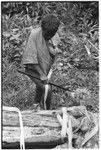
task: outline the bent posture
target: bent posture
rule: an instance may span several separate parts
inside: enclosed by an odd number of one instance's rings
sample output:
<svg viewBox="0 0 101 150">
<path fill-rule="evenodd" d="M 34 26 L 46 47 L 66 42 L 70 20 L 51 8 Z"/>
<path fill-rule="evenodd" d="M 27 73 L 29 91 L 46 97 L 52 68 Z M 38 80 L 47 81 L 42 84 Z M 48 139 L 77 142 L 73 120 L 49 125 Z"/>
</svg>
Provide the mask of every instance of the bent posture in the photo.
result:
<svg viewBox="0 0 101 150">
<path fill-rule="evenodd" d="M 56 48 L 53 46 L 51 38 L 55 35 L 59 27 L 60 22 L 59 21 L 56 16 L 55 16 L 51 14 L 43 17 L 41 23 L 41 27 L 36 28 L 32 30 L 28 40 L 26 48 L 23 54 L 23 63 L 25 67 L 25 72 L 26 72 L 41 79 L 41 81 L 38 80 L 29 75 L 30 79 L 36 84 L 36 93 L 34 103 L 37 104 L 41 102 L 44 104 L 45 85 L 46 84 L 48 79 L 47 76 L 52 65 L 55 59 L 55 54 L 58 52 L 54 49 Z M 48 94 L 46 100 L 46 109 L 50 109 L 51 97 L 51 85 L 49 88 Z"/>
</svg>

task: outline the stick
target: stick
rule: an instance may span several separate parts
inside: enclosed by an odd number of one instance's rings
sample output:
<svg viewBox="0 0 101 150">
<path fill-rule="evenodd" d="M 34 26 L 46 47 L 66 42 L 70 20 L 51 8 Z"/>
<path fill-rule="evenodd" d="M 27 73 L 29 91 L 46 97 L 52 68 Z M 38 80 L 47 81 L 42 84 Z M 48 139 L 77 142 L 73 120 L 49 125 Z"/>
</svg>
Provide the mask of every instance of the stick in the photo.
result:
<svg viewBox="0 0 101 150">
<path fill-rule="evenodd" d="M 41 81 L 41 79 L 34 76 L 26 72 L 19 70 L 17 70 L 18 72 L 28 76 L 30 76 Z M 56 87 L 66 91 L 70 91 L 70 92 L 72 91 L 68 88 L 64 88 L 60 86 L 50 82 L 48 84 L 52 85 Z"/>
<path fill-rule="evenodd" d="M 94 44 L 93 45 L 91 41 L 87 39 L 88 42 L 98 51 L 99 51 Z"/>
<path fill-rule="evenodd" d="M 88 55 L 91 56 L 91 55 L 90 51 L 86 45 L 84 45 Z"/>
</svg>

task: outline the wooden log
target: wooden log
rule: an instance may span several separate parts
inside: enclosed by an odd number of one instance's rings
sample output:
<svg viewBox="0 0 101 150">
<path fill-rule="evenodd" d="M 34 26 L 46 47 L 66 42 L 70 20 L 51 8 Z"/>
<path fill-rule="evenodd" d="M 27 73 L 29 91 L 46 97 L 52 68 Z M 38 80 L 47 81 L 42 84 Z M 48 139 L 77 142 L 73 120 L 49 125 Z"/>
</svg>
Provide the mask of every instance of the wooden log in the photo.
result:
<svg viewBox="0 0 101 150">
<path fill-rule="evenodd" d="M 21 112 L 23 120 L 24 129 L 24 133 L 25 147 L 28 148 L 34 148 L 32 149 L 41 148 L 41 149 L 48 148 L 53 148 L 58 145 L 64 144 L 63 141 L 62 139 L 61 141 L 61 126 L 57 118 L 57 114 L 60 114 L 62 118 L 61 110 L 47 110 L 37 111 L 37 112 L 33 110 L 26 110 L 28 111 L 23 111 Z M 6 148 L 9 149 L 20 148 L 20 126 L 19 121 L 18 114 L 14 112 L 3 111 L 2 115 L 2 124 L 3 130 L 2 135 L 2 147 L 6 149 Z M 76 130 L 79 126 L 81 130 L 86 131 L 89 129 L 88 123 L 91 122 L 91 118 L 89 121 L 89 119 L 86 115 L 85 121 L 84 119 L 83 124 L 81 123 L 82 119 L 82 117 L 78 118 L 77 120 L 75 117 L 72 117 L 78 114 L 79 117 L 79 112 L 78 107 L 71 107 L 73 108 L 68 108 L 67 111 L 71 117 L 72 130 L 75 132 L 75 128 Z M 96 125 L 96 119 L 98 115 L 96 115 L 94 116 L 94 114 L 90 116 L 93 116 L 94 118 L 93 119 L 95 123 Z M 82 108 L 82 114 L 80 110 L 80 112 L 81 116 L 86 113 L 85 112 Z"/>
<path fill-rule="evenodd" d="M 48 111 L 46 110 L 39 111 L 37 112 L 29 110 L 30 111 L 23 111 L 21 112 L 23 120 L 24 130 L 24 136 L 25 144 L 26 148 L 52 148 L 58 145 L 63 144 L 63 142 L 61 139 L 60 132 L 61 134 L 61 126 L 57 118 L 57 113 L 60 113 L 60 110 L 53 111 L 49 110 Z M 19 148 L 20 136 L 20 126 L 19 121 L 18 114 L 14 112 L 3 111 L 3 118 L 2 125 L 3 123 L 2 144 L 3 142 L 2 147 L 5 148 L 10 148 L 8 149 L 14 148 Z M 80 123 L 79 121 L 74 118 L 73 119 L 73 128 L 77 128 Z"/>
</svg>

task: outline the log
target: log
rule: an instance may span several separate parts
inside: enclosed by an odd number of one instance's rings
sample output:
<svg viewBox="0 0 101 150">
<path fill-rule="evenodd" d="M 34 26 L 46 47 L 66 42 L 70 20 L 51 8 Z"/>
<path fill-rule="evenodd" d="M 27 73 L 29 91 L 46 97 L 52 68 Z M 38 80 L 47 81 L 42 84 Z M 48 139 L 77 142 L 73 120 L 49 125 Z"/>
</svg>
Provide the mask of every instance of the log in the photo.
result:
<svg viewBox="0 0 101 150">
<path fill-rule="evenodd" d="M 60 133 L 61 135 L 61 126 L 57 118 L 57 113 L 60 113 L 60 110 L 53 110 L 55 111 L 48 110 L 44 110 L 36 112 L 37 111 L 30 110 L 26 110 L 28 111 L 23 111 L 21 112 L 23 120 L 24 132 L 25 147 L 28 148 L 49 148 L 53 148 L 58 145 L 64 144 L 62 139 L 61 138 Z M 17 113 L 13 112 L 3 111 L 3 122 L 2 120 L 3 126 L 3 131 L 2 136 L 3 134 L 2 143 L 2 147 L 5 148 L 9 149 L 13 148 L 19 148 L 20 144 L 20 128 L 19 119 Z M 75 129 L 80 123 L 79 121 L 74 118 L 73 119 L 73 128 Z"/>
<path fill-rule="evenodd" d="M 48 142 L 49 147 L 50 146 L 55 146 L 55 144 L 58 145 L 58 143 L 61 143 L 60 138 L 60 137 L 58 134 L 58 133 L 60 126 L 57 120 L 57 123 L 56 121 L 56 117 L 53 117 L 52 114 L 45 113 L 45 111 L 38 112 L 32 111 L 23 111 L 22 114 L 24 128 L 24 132 L 25 144 L 27 147 L 28 148 L 39 148 L 40 145 L 41 147 L 45 145 L 46 146 Z M 20 134 L 19 122 L 17 113 L 13 112 L 11 112 L 3 111 L 3 148 L 19 148 Z M 54 141 L 56 142 L 53 142 Z"/>
<path fill-rule="evenodd" d="M 61 111 L 62 110 L 42 110 L 38 111 L 32 110 L 21 111 L 24 129 L 24 134 L 25 148 L 30 149 L 28 148 L 34 149 L 38 149 L 53 148 L 57 146 L 65 143 L 66 141 L 61 139 L 61 125 L 59 121 L 58 122 L 57 114 L 59 114 L 63 119 L 63 115 Z M 2 148 L 9 149 L 15 149 L 20 148 L 20 127 L 18 115 L 16 112 L 13 112 L 3 111 L 2 116 L 3 114 L 2 120 L 3 118 L 2 124 L 3 130 L 2 135 Z M 84 131 L 87 132 L 88 131 L 90 126 L 92 126 L 92 123 L 96 124 L 97 121 L 98 123 L 98 114 L 93 114 L 89 112 L 87 113 L 86 114 L 85 107 L 80 106 L 78 107 L 71 107 L 67 108 L 67 112 L 70 116 L 71 118 L 71 122 L 73 133 L 73 137 L 75 140 L 75 134 L 80 128 L 84 133 Z M 79 118 L 76 117 L 79 116 Z M 88 125 L 89 123 L 89 127 Z"/>
</svg>

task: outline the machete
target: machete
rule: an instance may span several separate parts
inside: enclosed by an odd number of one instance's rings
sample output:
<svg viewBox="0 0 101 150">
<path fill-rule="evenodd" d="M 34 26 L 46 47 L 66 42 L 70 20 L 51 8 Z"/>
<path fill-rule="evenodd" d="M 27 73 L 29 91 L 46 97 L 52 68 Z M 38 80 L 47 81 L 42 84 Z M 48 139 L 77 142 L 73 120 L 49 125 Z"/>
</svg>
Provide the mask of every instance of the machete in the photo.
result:
<svg viewBox="0 0 101 150">
<path fill-rule="evenodd" d="M 66 91 L 72 92 L 73 91 L 68 88 L 65 88 L 60 86 L 50 82 L 47 84 L 49 84 L 56 87 Z M 36 79 L 41 81 L 41 79 L 30 74 L 21 70 L 17 70 L 18 72 L 28 76 L 30 76 Z"/>
</svg>

